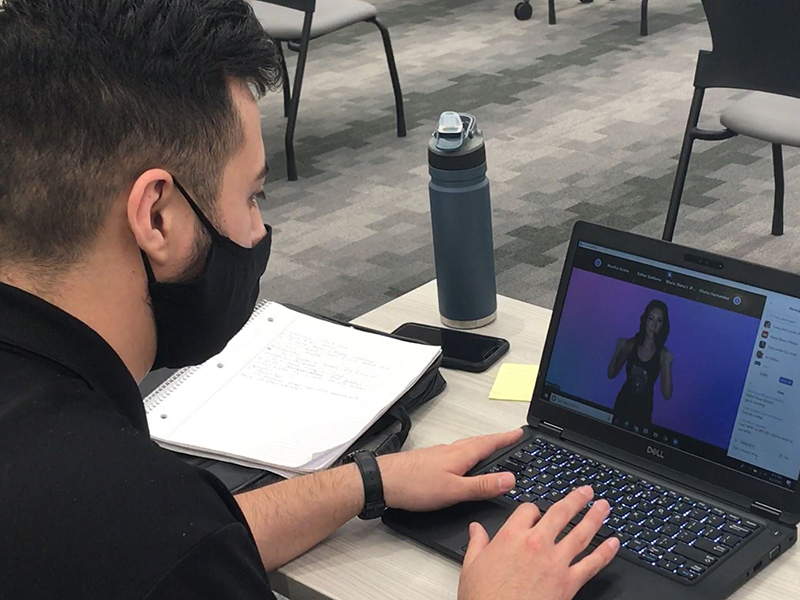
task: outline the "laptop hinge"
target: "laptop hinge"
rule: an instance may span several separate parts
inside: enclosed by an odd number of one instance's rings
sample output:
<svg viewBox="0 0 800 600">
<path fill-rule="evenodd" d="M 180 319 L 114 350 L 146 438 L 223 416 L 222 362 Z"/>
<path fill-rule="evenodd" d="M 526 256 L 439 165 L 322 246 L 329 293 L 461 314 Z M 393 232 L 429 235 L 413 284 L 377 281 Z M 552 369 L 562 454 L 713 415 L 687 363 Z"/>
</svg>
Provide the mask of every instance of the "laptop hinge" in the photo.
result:
<svg viewBox="0 0 800 600">
<path fill-rule="evenodd" d="M 556 435 L 560 437 L 562 432 L 563 432 L 563 428 L 557 426 L 545 421 L 541 421 L 540 425 Z"/>
<path fill-rule="evenodd" d="M 751 505 L 751 512 L 774 519 L 779 520 L 783 512 L 770 506 L 757 501 L 754 501 Z"/>
</svg>

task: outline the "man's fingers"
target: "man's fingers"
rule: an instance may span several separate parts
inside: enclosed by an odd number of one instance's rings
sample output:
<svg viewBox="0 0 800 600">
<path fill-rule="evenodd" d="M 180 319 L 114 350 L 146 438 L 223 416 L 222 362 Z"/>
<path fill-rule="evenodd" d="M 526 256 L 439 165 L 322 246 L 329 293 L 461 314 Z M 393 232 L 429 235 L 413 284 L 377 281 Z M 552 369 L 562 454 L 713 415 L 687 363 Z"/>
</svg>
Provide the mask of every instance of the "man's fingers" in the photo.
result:
<svg viewBox="0 0 800 600">
<path fill-rule="evenodd" d="M 468 477 L 462 477 L 458 482 L 460 489 L 459 497 L 453 501 L 467 501 L 491 499 L 507 492 L 515 486 L 516 480 L 514 474 L 509 472 L 501 472 Z"/>
<path fill-rule="evenodd" d="M 538 527 L 542 534 L 545 535 L 548 542 L 553 542 L 570 521 L 593 497 L 593 489 L 589 486 L 584 486 L 573 491 L 560 501 L 553 505 L 542 519 Z"/>
<path fill-rule="evenodd" d="M 507 446 L 514 444 L 520 440 L 523 434 L 521 428 L 503 433 L 493 434 L 473 437 L 463 440 L 465 456 L 469 459 L 469 467 L 473 466 L 497 451 Z"/>
<path fill-rule="evenodd" d="M 600 500 L 595 502 L 591 508 L 579 523 L 572 530 L 558 545 L 558 548 L 567 554 L 569 559 L 571 560 L 586 548 L 602 525 L 604 519 L 608 516 L 610 509 L 608 502 L 604 500 Z"/>
<path fill-rule="evenodd" d="M 469 541 L 465 557 L 463 561 L 463 568 L 467 568 L 478 555 L 489 543 L 489 537 L 483 526 L 477 522 L 471 522 L 469 528 Z"/>
<path fill-rule="evenodd" d="M 542 514 L 535 505 L 528 503 L 523 503 L 516 508 L 503 525 L 500 530 L 500 533 L 507 529 L 530 529 L 536 524 Z M 470 538 L 463 564 L 466 568 L 475 558 L 489 543 L 489 536 L 481 524 L 476 522 L 472 522 L 469 529 Z"/>
<path fill-rule="evenodd" d="M 539 521 L 541 514 L 539 510 L 534 504 L 528 503 L 521 503 L 508 518 L 499 531 L 502 532 L 507 529 L 530 529 Z"/>
<path fill-rule="evenodd" d="M 619 550 L 620 544 L 617 538 L 613 537 L 608 539 L 599 546 L 590 554 L 574 565 L 569 569 L 572 575 L 573 585 L 572 595 L 573 595 L 591 579 L 610 563 Z"/>
</svg>

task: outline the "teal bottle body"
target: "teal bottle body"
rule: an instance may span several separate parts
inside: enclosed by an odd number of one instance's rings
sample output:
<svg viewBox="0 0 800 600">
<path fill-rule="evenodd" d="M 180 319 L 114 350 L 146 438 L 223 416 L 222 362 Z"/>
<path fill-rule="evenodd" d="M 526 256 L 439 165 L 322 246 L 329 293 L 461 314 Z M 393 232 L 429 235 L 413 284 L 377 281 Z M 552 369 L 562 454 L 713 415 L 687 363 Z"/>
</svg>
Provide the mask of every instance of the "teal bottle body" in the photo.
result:
<svg viewBox="0 0 800 600">
<path fill-rule="evenodd" d="M 447 155 L 432 158 L 429 151 L 429 191 L 434 257 L 437 281 L 439 309 L 442 322 L 447 326 L 465 329 L 480 327 L 496 319 L 497 302 L 490 191 L 482 137 L 473 146 L 478 155 L 466 156 L 462 154 L 448 159 Z"/>
</svg>

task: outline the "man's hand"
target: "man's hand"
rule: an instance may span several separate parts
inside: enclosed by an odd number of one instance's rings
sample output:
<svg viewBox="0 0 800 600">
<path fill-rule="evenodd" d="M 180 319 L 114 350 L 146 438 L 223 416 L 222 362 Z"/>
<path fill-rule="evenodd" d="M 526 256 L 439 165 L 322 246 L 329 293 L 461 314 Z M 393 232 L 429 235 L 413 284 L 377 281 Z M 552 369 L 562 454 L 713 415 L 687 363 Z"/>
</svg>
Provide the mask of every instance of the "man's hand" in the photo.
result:
<svg viewBox="0 0 800 600">
<path fill-rule="evenodd" d="M 416 511 L 432 511 L 464 501 L 494 498 L 512 489 L 515 484 L 514 474 L 507 472 L 481 475 L 472 477 L 464 477 L 465 473 L 481 461 L 500 449 L 518 442 L 522 436 L 522 429 L 517 429 L 506 433 L 473 437 L 461 440 L 448 445 L 439 445 L 428 448 L 381 456 L 378 460 L 383 481 L 385 501 L 388 507 Z"/>
<path fill-rule="evenodd" d="M 462 568 L 458 600 L 569 600 L 594 576 L 612 560 L 619 548 L 619 541 L 615 538 L 608 539 L 590 554 L 572 566 L 573 561 L 589 544 L 609 513 L 609 504 L 604 500 L 596 501 L 581 522 L 559 542 L 555 543 L 556 537 L 593 496 L 591 488 L 587 486 L 576 490 L 551 508 L 541 520 L 539 510 L 532 504 L 522 504 L 509 518 L 491 542 L 481 524 L 472 523 L 470 527 L 470 541 Z"/>
<path fill-rule="evenodd" d="M 293 559 L 322 540 L 361 511 L 364 505 L 364 487 L 358 468 L 353 463 L 340 467 L 281 482 L 241 494 L 236 497 L 254 535 L 266 569 L 270 571 Z M 522 438 L 522 430 L 518 429 L 508 433 L 478 437 L 440 446 L 378 457 L 387 506 L 419 511 L 436 509 L 463 501 L 494 497 L 506 492 L 516 484 L 512 473 L 496 473 L 467 478 L 462 476 L 479 461 L 504 447 L 514 444 Z"/>
</svg>

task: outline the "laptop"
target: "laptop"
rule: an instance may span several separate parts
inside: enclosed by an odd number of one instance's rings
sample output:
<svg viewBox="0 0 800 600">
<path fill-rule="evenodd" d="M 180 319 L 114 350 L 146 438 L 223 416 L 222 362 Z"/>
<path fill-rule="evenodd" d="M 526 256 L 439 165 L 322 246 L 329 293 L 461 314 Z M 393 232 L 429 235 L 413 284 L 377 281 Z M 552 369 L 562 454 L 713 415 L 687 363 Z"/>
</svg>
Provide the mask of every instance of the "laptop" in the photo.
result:
<svg viewBox="0 0 800 600">
<path fill-rule="evenodd" d="M 646 588 L 648 600 L 724 598 L 794 545 L 800 512 L 800 276 L 656 240 L 581 222 L 573 230 L 522 440 L 476 466 L 472 474 L 505 470 L 516 473 L 517 487 L 496 500 L 468 503 L 428 514 L 388 510 L 383 519 L 388 526 L 456 560 L 463 560 L 468 540 L 468 523 L 478 520 L 492 536 L 520 502 L 533 502 L 544 512 L 574 487 L 591 484 L 597 497 L 607 499 L 613 509 L 592 546 L 613 535 L 622 541 L 617 558 L 576 596 L 585 600 L 639 599 Z"/>
</svg>

